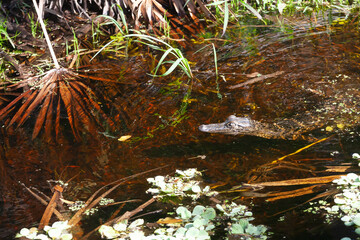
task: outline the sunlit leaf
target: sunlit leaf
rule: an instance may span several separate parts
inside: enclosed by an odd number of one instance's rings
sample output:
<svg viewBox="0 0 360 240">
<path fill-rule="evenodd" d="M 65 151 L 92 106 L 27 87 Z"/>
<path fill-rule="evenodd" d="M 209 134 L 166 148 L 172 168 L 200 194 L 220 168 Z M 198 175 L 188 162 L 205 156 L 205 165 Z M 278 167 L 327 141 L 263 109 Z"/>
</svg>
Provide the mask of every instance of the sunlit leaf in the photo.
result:
<svg viewBox="0 0 360 240">
<path fill-rule="evenodd" d="M 221 36 L 223 37 L 226 31 L 229 19 L 229 7 L 227 1 L 225 1 L 224 8 L 224 14 L 223 31 Z"/>
<path fill-rule="evenodd" d="M 184 221 L 181 219 L 177 219 L 169 217 L 164 218 L 160 219 L 156 222 L 159 224 L 176 224 L 181 223 Z"/>
<path fill-rule="evenodd" d="M 131 138 L 133 136 L 129 135 L 125 135 L 123 136 L 122 136 L 117 140 L 120 141 L 122 142 L 127 140 Z"/>
</svg>

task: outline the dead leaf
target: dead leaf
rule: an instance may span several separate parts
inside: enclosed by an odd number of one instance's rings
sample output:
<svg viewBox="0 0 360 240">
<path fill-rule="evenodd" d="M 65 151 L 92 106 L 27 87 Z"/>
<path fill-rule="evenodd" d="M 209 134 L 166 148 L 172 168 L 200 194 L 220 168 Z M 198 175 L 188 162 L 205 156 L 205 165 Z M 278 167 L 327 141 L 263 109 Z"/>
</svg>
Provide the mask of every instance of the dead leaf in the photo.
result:
<svg viewBox="0 0 360 240">
<path fill-rule="evenodd" d="M 133 136 L 129 135 L 125 135 L 123 136 L 122 136 L 117 140 L 123 142 L 131 138 Z"/>
<path fill-rule="evenodd" d="M 159 224 L 173 224 L 182 223 L 182 219 L 176 219 L 168 217 L 160 219 L 156 222 Z"/>
</svg>

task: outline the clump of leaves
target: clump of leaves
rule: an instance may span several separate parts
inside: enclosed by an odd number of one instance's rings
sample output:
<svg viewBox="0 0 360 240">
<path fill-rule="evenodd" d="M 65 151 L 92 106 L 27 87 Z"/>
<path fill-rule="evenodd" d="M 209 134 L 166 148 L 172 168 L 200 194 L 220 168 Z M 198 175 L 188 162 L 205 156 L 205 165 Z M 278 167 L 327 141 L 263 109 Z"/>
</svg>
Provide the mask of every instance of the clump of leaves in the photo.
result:
<svg viewBox="0 0 360 240">
<path fill-rule="evenodd" d="M 150 240 L 158 239 L 160 240 L 171 239 L 184 240 L 188 239 L 199 240 L 211 239 L 211 236 L 214 235 L 217 226 L 221 225 L 224 221 L 228 221 L 228 227 L 225 229 L 229 235 L 239 235 L 249 239 L 255 238 L 260 239 L 267 239 L 266 233 L 267 229 L 264 225 L 255 226 L 249 222 L 253 219 L 252 214 L 245 206 L 234 203 L 225 203 L 217 205 L 216 210 L 213 207 L 197 205 L 194 208 L 190 207 L 181 206 L 176 209 L 176 214 L 175 218 L 168 217 L 157 222 L 162 225 L 150 234 L 146 236 L 145 232 L 150 232 L 143 219 L 137 219 L 129 225 L 127 221 L 120 222 L 111 226 L 101 226 L 99 230 L 102 237 L 107 239 L 111 239 Z"/>
<path fill-rule="evenodd" d="M 254 238 L 263 239 L 267 238 L 266 233 L 267 229 L 264 225 L 255 226 L 249 222 L 253 220 L 252 213 L 246 206 L 233 203 L 224 202 L 216 205 L 216 207 L 200 205 L 198 201 L 200 196 L 213 196 L 217 194 L 216 192 L 210 192 L 208 187 L 202 188 L 199 186 L 201 173 L 195 169 L 188 169 L 184 171 L 177 169 L 175 177 L 167 176 L 157 176 L 147 180 L 154 186 L 146 192 L 153 194 L 158 199 L 165 201 L 170 197 L 177 197 L 182 199 L 189 198 L 193 201 L 190 206 L 177 206 L 174 213 L 169 212 L 169 217 L 156 221 L 160 226 L 155 230 L 149 229 L 143 219 L 138 219 L 129 225 L 127 221 L 118 222 L 112 226 L 102 226 L 99 230 L 102 237 L 108 239 L 127 239 L 152 240 L 156 239 L 163 240 L 183 240 L 187 239 L 200 240 L 209 239 L 218 231 L 226 231 L 229 236 L 234 235 L 238 235 L 247 239 Z M 224 225 L 229 227 L 223 229 Z M 172 215 L 176 216 L 170 217 Z"/>
<path fill-rule="evenodd" d="M 213 196 L 217 194 L 216 192 L 210 191 L 210 187 L 208 186 L 201 188 L 199 178 L 203 174 L 195 169 L 188 169 L 183 171 L 177 169 L 174 177 L 170 176 L 157 176 L 153 178 L 148 178 L 147 181 L 154 186 L 151 188 L 146 191 L 152 194 L 156 197 L 161 199 L 164 198 L 166 199 L 171 198 L 180 198 L 189 197 L 193 200 L 199 199 L 198 198 L 203 195 L 208 196 Z"/>
<path fill-rule="evenodd" d="M 337 184 L 337 187 L 341 192 L 335 195 L 332 203 L 326 202 L 328 201 L 321 200 L 316 203 L 310 203 L 311 207 L 305 210 L 305 212 L 310 212 L 316 214 L 322 212 L 326 212 L 326 219 L 329 224 L 334 218 L 339 218 L 343 221 L 346 226 L 355 226 L 355 232 L 360 235 L 360 176 L 354 173 L 350 173 L 345 176 L 341 176 L 340 178 L 334 180 L 333 182 Z"/>
<path fill-rule="evenodd" d="M 20 233 L 19 233 L 14 237 L 18 238 L 25 237 L 28 239 L 52 240 L 69 240 L 73 239 L 73 236 L 69 231 L 71 227 L 72 226 L 68 225 L 68 221 L 58 221 L 53 223 L 51 227 L 49 226 L 45 226 L 44 231 L 44 233 L 39 233 L 38 229 L 34 227 L 29 229 L 25 228 L 21 229 Z"/>
</svg>

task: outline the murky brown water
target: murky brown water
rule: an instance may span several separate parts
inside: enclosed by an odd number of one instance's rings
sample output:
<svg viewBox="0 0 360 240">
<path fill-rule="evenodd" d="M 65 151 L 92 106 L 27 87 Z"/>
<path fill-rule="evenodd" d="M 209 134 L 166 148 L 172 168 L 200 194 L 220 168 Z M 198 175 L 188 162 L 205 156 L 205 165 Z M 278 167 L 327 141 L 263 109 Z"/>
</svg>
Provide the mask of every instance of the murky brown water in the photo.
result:
<svg viewBox="0 0 360 240">
<path fill-rule="evenodd" d="M 359 97 L 358 90 L 360 86 L 359 71 L 360 36 L 357 24 L 349 22 L 344 25 L 329 25 L 325 16 L 306 21 L 294 20 L 293 28 L 276 26 L 246 27 L 229 29 L 227 41 L 213 41 L 218 51 L 219 78 L 216 80 L 211 47 L 206 48 L 199 53 L 193 53 L 209 42 L 189 48 L 185 52 L 190 61 L 196 63 L 193 67 L 195 79 L 190 81 L 180 74 L 173 74 L 170 78 L 152 79 L 148 74 L 153 64 L 150 56 L 145 53 L 132 57 L 128 60 L 109 64 L 119 83 L 97 83 L 92 85 L 104 94 L 101 100 L 104 107 L 108 108 L 108 113 L 116 122 L 117 132 L 107 132 L 100 130 L 91 135 L 85 134 L 83 142 L 74 142 L 68 132 L 62 143 L 48 143 L 41 137 L 31 141 L 31 126 L 9 132 L 3 128 L 1 134 L 1 160 L 0 239 L 9 239 L 17 231 L 39 221 L 44 209 L 19 183 L 36 188 L 50 195 L 47 180 L 67 180 L 75 176 L 65 194 L 71 200 L 84 199 L 101 186 L 117 179 L 161 166 L 169 165 L 163 171 L 152 174 L 167 174 L 178 168 L 196 167 L 204 171 L 208 183 L 225 184 L 229 187 L 247 180 L 247 173 L 263 164 L 295 151 L 309 143 L 302 141 L 270 140 L 254 137 L 210 135 L 198 131 L 198 126 L 203 123 L 222 122 L 229 114 L 248 115 L 255 119 L 271 122 L 277 118 L 290 117 L 302 112 L 313 110 L 327 102 L 343 103 L 356 110 L 360 102 L 352 101 Z M 292 161 L 307 159 L 325 164 L 348 160 L 353 152 L 360 152 L 359 136 L 356 132 L 340 137 L 335 137 L 291 158 Z M 119 189 L 114 196 L 118 200 L 139 198 L 146 188 L 144 176 Z M 247 75 L 256 72 L 265 75 L 279 71 L 284 71 L 280 75 L 238 88 L 228 88 L 250 79 Z M 290 170 L 267 176 L 267 180 L 278 180 L 294 175 L 304 177 L 312 175 Z M 290 239 L 312 235 L 285 229 L 279 227 L 279 232 Z M 257 210 L 259 215 L 267 215 L 284 209 L 264 206 Z M 132 135 L 132 141 L 120 143 L 117 139 L 123 135 Z M 345 119 L 358 123 L 358 117 Z M 319 135 L 329 135 L 328 133 L 319 131 Z M 332 231 L 328 231 L 328 239 L 332 237 Z M 176 119 L 185 117 L 176 125 Z M 292 204 L 296 205 L 302 201 L 295 200 Z M 336 157 L 330 154 L 337 151 Z M 114 74 L 107 76 L 114 78 Z"/>
</svg>

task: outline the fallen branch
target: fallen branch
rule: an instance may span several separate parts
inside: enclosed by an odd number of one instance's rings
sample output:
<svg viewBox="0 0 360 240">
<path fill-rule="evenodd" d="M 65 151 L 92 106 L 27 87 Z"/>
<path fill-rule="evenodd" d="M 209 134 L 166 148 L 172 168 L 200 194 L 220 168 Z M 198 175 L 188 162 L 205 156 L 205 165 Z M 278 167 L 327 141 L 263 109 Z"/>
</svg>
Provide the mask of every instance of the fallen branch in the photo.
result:
<svg viewBox="0 0 360 240">
<path fill-rule="evenodd" d="M 319 187 L 324 186 L 326 186 L 322 184 L 320 185 L 315 185 L 299 189 L 284 192 L 270 193 L 269 196 L 274 196 L 276 197 L 269 198 L 265 201 L 270 202 L 275 201 L 283 199 L 292 198 L 314 193 L 320 191 L 321 188 Z M 316 188 L 318 189 L 316 192 Z"/>
<path fill-rule="evenodd" d="M 46 226 L 48 225 L 57 204 L 62 196 L 63 189 L 61 186 L 57 185 L 53 188 L 54 190 L 54 192 L 52 197 L 48 205 L 47 206 L 45 211 L 41 219 L 38 229 L 41 230 Z"/>
<path fill-rule="evenodd" d="M 265 80 L 269 78 L 272 78 L 280 75 L 284 73 L 284 71 L 278 71 L 270 74 L 264 75 L 251 79 L 239 84 L 227 87 L 229 88 L 227 89 L 234 89 L 239 88 L 252 84 Z"/>
<path fill-rule="evenodd" d="M 318 177 L 314 177 L 302 179 L 293 179 L 280 181 L 266 182 L 260 183 L 248 184 L 244 183 L 243 186 L 248 187 L 258 188 L 267 187 L 272 186 L 270 187 L 279 186 L 288 186 L 303 185 L 314 184 L 327 183 L 331 182 L 335 179 L 339 178 L 342 176 L 346 176 L 344 175 L 332 175 L 330 176 Z"/>
</svg>

